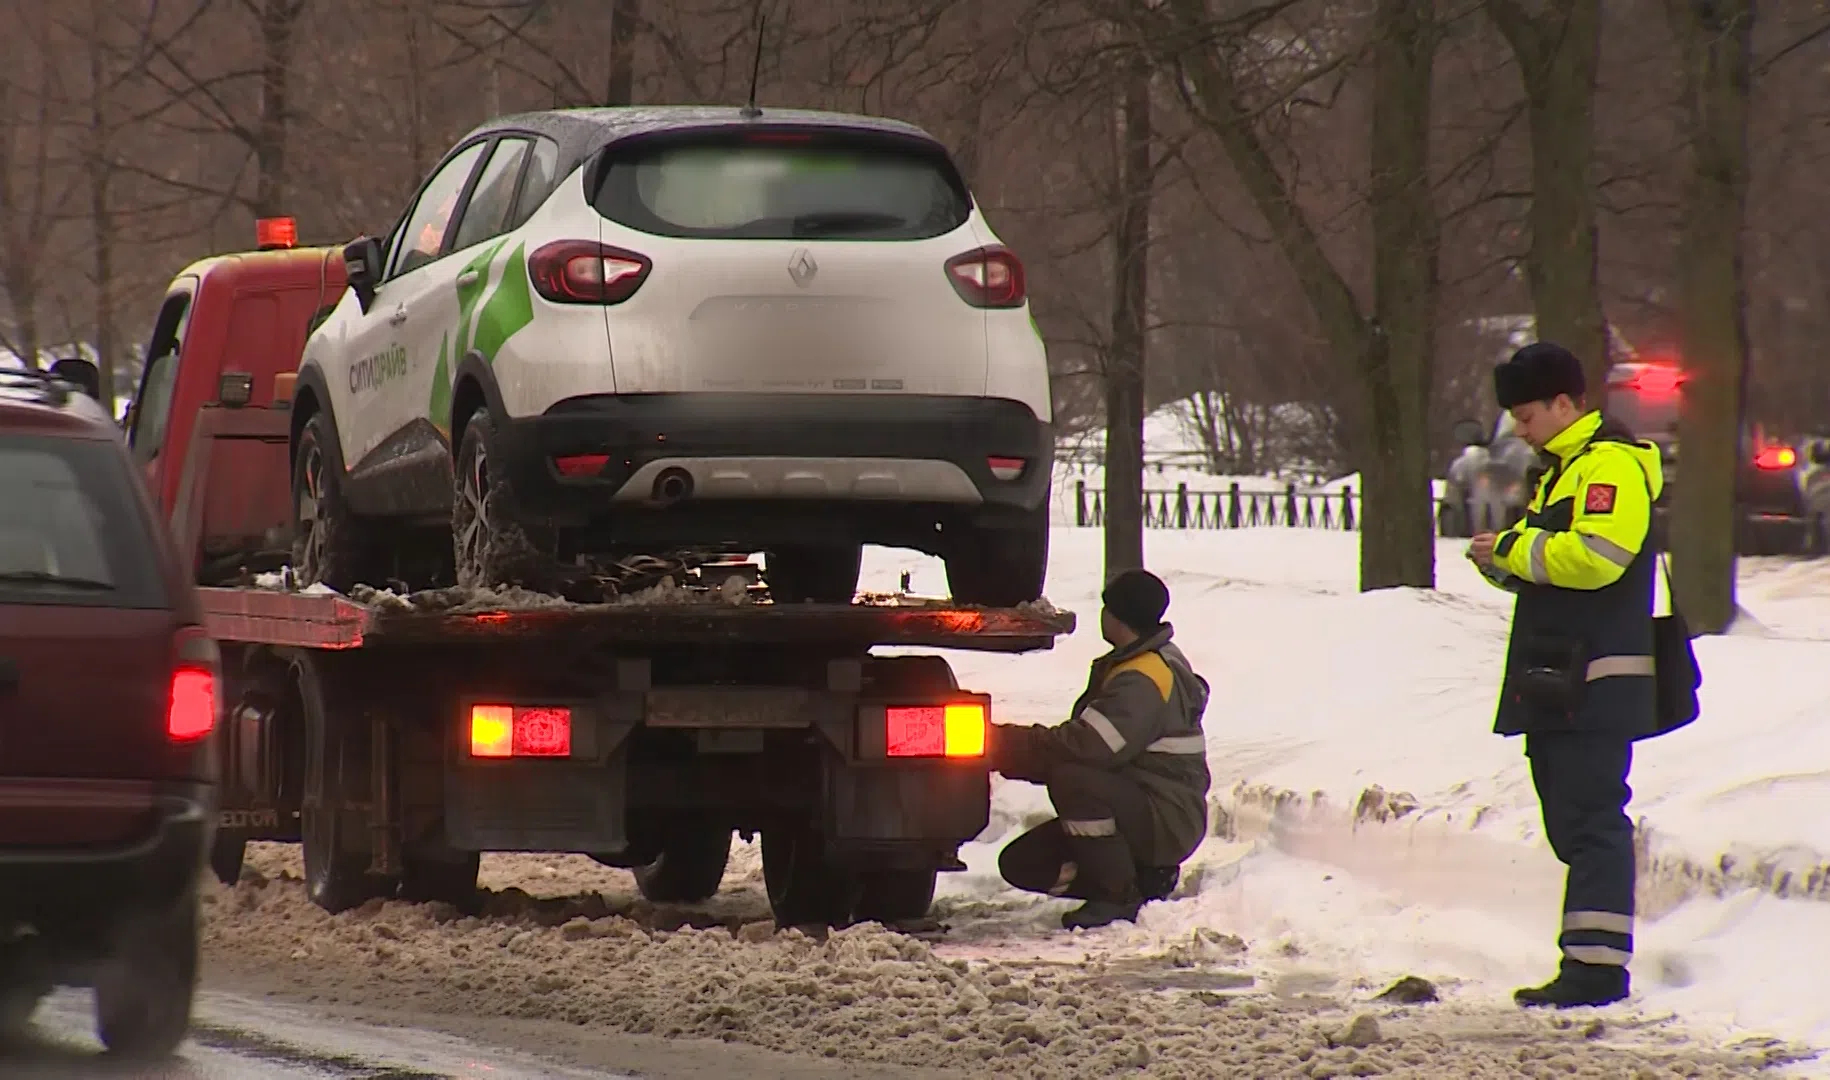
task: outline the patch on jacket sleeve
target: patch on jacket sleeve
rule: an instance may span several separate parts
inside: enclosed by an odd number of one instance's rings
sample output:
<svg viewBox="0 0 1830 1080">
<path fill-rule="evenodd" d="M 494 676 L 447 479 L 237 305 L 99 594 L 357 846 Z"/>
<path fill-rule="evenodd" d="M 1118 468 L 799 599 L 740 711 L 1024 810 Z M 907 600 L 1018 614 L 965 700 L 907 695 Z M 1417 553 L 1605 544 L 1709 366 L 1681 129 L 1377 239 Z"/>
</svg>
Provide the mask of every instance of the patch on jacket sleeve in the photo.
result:
<svg viewBox="0 0 1830 1080">
<path fill-rule="evenodd" d="M 1617 495 L 1617 486 L 1612 484 L 1590 484 L 1586 489 L 1584 509 L 1589 514 L 1608 514 L 1614 509 Z"/>
</svg>

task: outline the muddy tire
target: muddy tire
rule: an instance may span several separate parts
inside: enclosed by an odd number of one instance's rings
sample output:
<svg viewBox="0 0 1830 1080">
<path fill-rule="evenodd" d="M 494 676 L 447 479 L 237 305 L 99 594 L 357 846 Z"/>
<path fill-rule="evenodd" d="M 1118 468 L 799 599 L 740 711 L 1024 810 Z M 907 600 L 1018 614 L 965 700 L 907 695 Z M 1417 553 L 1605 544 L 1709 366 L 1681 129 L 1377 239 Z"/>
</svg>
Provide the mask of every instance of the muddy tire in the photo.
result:
<svg viewBox="0 0 1830 1080">
<path fill-rule="evenodd" d="M 560 586 L 554 539 L 549 530 L 529 525 L 520 519 L 515 495 L 507 475 L 491 470 L 495 447 L 492 422 L 486 410 L 479 409 L 467 420 L 454 469 L 452 536 L 455 576 L 459 586 L 479 589 L 513 584 L 538 591 L 554 591 Z"/>
<path fill-rule="evenodd" d="M 664 843 L 660 856 L 648 865 L 635 869 L 634 875 L 643 898 L 656 903 L 691 904 L 703 902 L 718 893 L 727 866 L 732 838 L 732 829 L 691 822 L 672 831 Z"/>
<path fill-rule="evenodd" d="M 870 871 L 860 874 L 861 886 L 855 914 L 860 921 L 874 921 L 887 925 L 919 920 L 927 916 L 933 901 L 938 875 L 936 870 L 895 869 Z"/>
<path fill-rule="evenodd" d="M 199 901 L 192 893 L 165 912 L 133 919 L 122 926 L 113 956 L 102 964 L 95 979 L 96 1024 L 98 1037 L 111 1053 L 127 1059 L 150 1060 L 167 1057 L 176 1050 L 189 1030 L 199 964 Z"/>
<path fill-rule="evenodd" d="M 370 873 L 371 856 L 365 831 L 344 807 L 351 802 L 366 803 L 370 776 L 370 745 L 360 706 L 335 690 L 334 679 L 323 674 L 308 656 L 296 660 L 305 722 L 306 754 L 301 810 L 301 844 L 308 899 L 333 915 L 392 892 L 391 884 Z"/>
<path fill-rule="evenodd" d="M 773 600 L 778 603 L 849 603 L 856 594 L 861 571 L 862 545 L 837 547 L 784 547 L 768 551 L 765 577 Z"/>
<path fill-rule="evenodd" d="M 293 570 L 300 585 L 322 584 L 344 593 L 371 575 L 374 544 L 367 525 L 352 512 L 341 488 L 344 472 L 340 449 L 328 416 L 320 411 L 307 419 L 294 449 L 292 486 Z"/>
<path fill-rule="evenodd" d="M 477 882 L 481 856 L 475 852 L 441 852 L 438 858 L 410 855 L 403 858 L 400 894 L 402 899 L 418 903 L 447 902 L 462 911 L 470 911 L 476 908 L 479 897 Z"/>
<path fill-rule="evenodd" d="M 238 836 L 226 836 L 219 832 L 214 838 L 209 856 L 209 867 L 220 883 L 231 888 L 238 885 L 245 859 L 246 841 Z"/>
<path fill-rule="evenodd" d="M 819 834 L 804 826 L 763 830 L 762 856 L 767 894 L 778 927 L 813 925 L 841 927 L 851 924 L 860 894 L 859 876 L 832 861 Z"/>
<path fill-rule="evenodd" d="M 953 545 L 944 558 L 951 597 L 958 603 L 996 607 L 1008 607 L 1039 599 L 1043 595 L 1050 544 L 1049 504 L 1046 498 L 1041 508 L 1028 514 L 1023 522 L 1013 527 L 979 529 Z"/>
</svg>

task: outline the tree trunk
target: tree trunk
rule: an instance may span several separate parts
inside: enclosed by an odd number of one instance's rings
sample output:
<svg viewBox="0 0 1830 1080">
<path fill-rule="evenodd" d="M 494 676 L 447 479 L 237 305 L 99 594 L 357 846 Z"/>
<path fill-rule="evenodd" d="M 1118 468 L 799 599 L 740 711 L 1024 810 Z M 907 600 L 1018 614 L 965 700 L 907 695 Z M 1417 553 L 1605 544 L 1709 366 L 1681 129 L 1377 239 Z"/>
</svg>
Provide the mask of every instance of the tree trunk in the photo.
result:
<svg viewBox="0 0 1830 1080">
<path fill-rule="evenodd" d="M 424 85 L 425 73 L 421 47 L 421 17 L 417 0 L 409 0 L 405 9 L 405 33 L 407 109 L 407 143 L 408 157 L 412 167 L 412 183 L 417 184 L 425 175 L 429 167 L 424 126 Z"/>
<path fill-rule="evenodd" d="M 1374 325 L 1369 349 L 1362 354 L 1360 373 L 1369 414 L 1363 421 L 1361 467 L 1365 506 L 1361 527 L 1361 587 L 1366 590 L 1400 586 L 1433 587 L 1435 553 L 1429 454 L 1430 405 L 1439 283 L 1438 263 L 1439 233 L 1430 178 L 1431 91 L 1437 31 L 1433 0 L 1380 0 L 1377 9 L 1369 195 L 1374 253 Z"/>
<path fill-rule="evenodd" d="M 1610 361 L 1606 324 L 1600 301 L 1595 191 L 1592 182 L 1594 139 L 1593 107 L 1599 51 L 1599 0 L 1555 0 L 1542 15 L 1527 14 L 1517 0 L 1487 0 L 1489 14 L 1507 39 L 1521 71 L 1527 98 L 1532 158 L 1532 194 L 1528 215 L 1532 240 L 1526 263 L 1536 320 L 1536 338 L 1561 344 L 1580 358 L 1590 387 L 1599 400 Z"/>
<path fill-rule="evenodd" d="M 1728 628 L 1736 614 L 1735 495 L 1748 347 L 1742 247 L 1749 171 L 1748 127 L 1754 0 L 1668 0 L 1669 13 L 1680 44 L 1693 162 L 1684 201 L 1677 267 L 1680 342 L 1689 377 L 1684 385 L 1679 427 L 1680 475 L 1675 485 L 1671 542 L 1676 600 L 1696 633 L 1718 633 Z"/>
<path fill-rule="evenodd" d="M 1105 576 L 1144 566 L 1142 502 L 1149 233 L 1153 180 L 1150 68 L 1138 63 L 1126 76 L 1122 92 L 1118 215 L 1114 232 L 1115 264 L 1111 335 L 1106 374 Z"/>
<path fill-rule="evenodd" d="M 261 62 L 261 99 L 254 151 L 258 170 L 253 208 L 256 218 L 286 215 L 286 174 L 287 128 L 289 116 L 289 69 L 295 25 L 302 14 L 307 0 L 266 0 L 260 14 L 259 27 L 262 45 Z"/>
<path fill-rule="evenodd" d="M 628 106 L 633 104 L 634 85 L 635 45 L 641 15 L 640 0 L 614 0 L 611 10 L 612 21 L 609 44 L 609 69 L 606 88 L 605 106 Z"/>
<path fill-rule="evenodd" d="M 89 160 L 94 283 L 94 323 L 92 339 L 105 407 L 113 416 L 116 388 L 114 325 L 114 237 L 111 202 L 113 172 L 111 127 L 107 99 L 106 27 L 101 14 L 102 0 L 90 0 L 90 77 L 91 83 Z"/>
</svg>

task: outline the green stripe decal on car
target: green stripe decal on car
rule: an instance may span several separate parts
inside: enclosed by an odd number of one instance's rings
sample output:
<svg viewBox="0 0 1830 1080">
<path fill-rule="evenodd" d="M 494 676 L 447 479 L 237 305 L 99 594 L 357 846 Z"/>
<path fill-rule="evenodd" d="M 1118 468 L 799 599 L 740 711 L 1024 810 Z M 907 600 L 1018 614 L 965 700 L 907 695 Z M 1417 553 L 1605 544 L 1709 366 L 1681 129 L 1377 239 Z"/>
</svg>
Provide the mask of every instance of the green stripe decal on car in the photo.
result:
<svg viewBox="0 0 1830 1080">
<path fill-rule="evenodd" d="M 533 320 L 531 293 L 525 263 L 525 245 L 518 245 L 508 256 L 495 289 L 478 311 L 478 304 L 489 284 L 491 264 L 507 243 L 506 238 L 488 247 L 459 272 L 465 274 L 476 271 L 476 278 L 467 285 L 458 285 L 459 315 L 455 343 L 449 333 L 442 340 L 432 381 L 428 417 L 437 429 L 449 436 L 451 420 L 450 412 L 455 369 L 460 359 L 474 350 L 491 366 L 502 345 Z"/>
<path fill-rule="evenodd" d="M 520 245 L 508 256 L 500 282 L 478 316 L 472 347 L 491 365 L 499 349 L 507 340 L 531 322 L 533 317 L 529 279 L 525 266 L 524 245 Z"/>
</svg>

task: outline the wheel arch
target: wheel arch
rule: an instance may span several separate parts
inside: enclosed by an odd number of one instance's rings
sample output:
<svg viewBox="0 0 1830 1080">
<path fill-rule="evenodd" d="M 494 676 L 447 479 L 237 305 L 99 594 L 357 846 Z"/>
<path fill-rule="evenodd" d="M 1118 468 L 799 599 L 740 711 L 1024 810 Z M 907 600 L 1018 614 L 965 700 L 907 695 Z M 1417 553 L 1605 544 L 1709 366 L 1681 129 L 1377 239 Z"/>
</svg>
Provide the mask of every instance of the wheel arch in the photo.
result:
<svg viewBox="0 0 1830 1080">
<path fill-rule="evenodd" d="M 291 406 L 289 424 L 289 467 L 296 467 L 296 453 L 303 429 L 313 416 L 323 413 L 331 427 L 339 463 L 343 463 L 341 436 L 334 413 L 330 407 L 331 398 L 321 369 L 314 364 L 307 364 L 300 370 Z"/>
<path fill-rule="evenodd" d="M 507 416 L 500 388 L 491 367 L 478 351 L 472 349 L 459 362 L 454 375 L 449 422 L 449 446 L 454 462 L 461 447 L 465 428 L 471 416 L 480 408 L 486 408 L 493 419 L 502 420 Z"/>
</svg>

